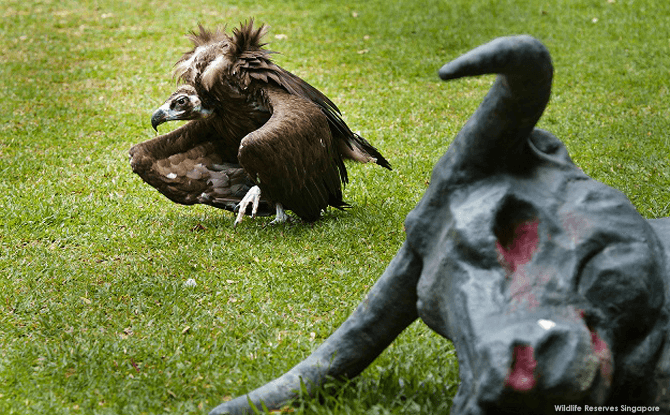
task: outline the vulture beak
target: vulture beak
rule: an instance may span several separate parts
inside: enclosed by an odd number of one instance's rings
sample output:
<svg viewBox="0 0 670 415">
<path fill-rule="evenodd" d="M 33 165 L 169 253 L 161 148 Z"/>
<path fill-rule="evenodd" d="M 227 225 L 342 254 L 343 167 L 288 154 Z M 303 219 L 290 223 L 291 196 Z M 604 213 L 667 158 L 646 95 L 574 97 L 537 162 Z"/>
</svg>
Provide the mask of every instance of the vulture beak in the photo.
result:
<svg viewBox="0 0 670 415">
<path fill-rule="evenodd" d="M 167 115 L 165 111 L 161 108 L 158 108 L 153 114 L 151 118 L 151 124 L 154 130 L 157 132 L 157 126 L 167 121 Z"/>
<path fill-rule="evenodd" d="M 151 118 L 151 123 L 153 128 L 157 131 L 157 128 L 159 125 L 168 121 L 179 120 L 187 120 L 193 118 L 186 115 L 187 111 L 181 110 L 176 110 L 170 107 L 170 103 L 166 103 L 154 112 Z"/>
</svg>

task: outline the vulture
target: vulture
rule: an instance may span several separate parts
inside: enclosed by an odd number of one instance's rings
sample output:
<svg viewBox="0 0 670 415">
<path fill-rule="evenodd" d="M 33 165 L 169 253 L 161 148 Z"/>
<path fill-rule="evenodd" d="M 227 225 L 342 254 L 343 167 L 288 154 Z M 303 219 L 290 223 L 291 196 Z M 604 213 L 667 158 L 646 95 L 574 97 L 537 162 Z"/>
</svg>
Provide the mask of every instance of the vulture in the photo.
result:
<svg viewBox="0 0 670 415">
<path fill-rule="evenodd" d="M 209 31 L 201 26 L 189 35 L 194 46 L 175 63 L 174 74 L 179 87 L 152 115 L 151 124 L 154 129 L 164 122 L 175 120 L 189 120 L 177 129 L 134 146 L 130 150 L 130 162 L 134 172 L 172 201 L 186 205 L 205 204 L 237 213 L 235 225 L 241 222 L 245 215 L 275 216 L 274 224 L 290 219 L 285 211 L 289 210 L 306 222 L 316 221 L 328 206 L 343 209 L 350 206 L 342 198 L 342 187 L 349 181 L 344 159 L 362 163 L 372 162 L 391 170 L 390 164 L 367 140 L 352 131 L 342 119 L 340 110 L 328 97 L 302 79 L 274 63 L 262 40 L 267 31 L 265 24 L 255 29 L 253 19 L 242 24 L 229 35 L 223 30 Z"/>
</svg>

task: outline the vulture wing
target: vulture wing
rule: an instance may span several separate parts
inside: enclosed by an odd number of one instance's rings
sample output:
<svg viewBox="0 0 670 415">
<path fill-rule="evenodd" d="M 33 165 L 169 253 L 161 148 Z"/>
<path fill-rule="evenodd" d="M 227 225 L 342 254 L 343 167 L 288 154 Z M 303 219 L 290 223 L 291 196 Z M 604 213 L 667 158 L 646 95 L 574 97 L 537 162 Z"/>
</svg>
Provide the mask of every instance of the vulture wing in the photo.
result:
<svg viewBox="0 0 670 415">
<path fill-rule="evenodd" d="M 230 84 L 238 85 L 241 91 L 248 91 L 268 85 L 278 86 L 290 94 L 301 97 L 317 105 L 326 117 L 335 145 L 342 157 L 364 163 L 373 162 L 391 170 L 390 165 L 377 149 L 362 137 L 352 131 L 342 118 L 340 110 L 327 96 L 299 77 L 275 64 L 270 58 L 273 52 L 263 48 L 264 44 L 260 39 L 266 34 L 267 28 L 263 25 L 258 28 L 253 28 L 253 19 L 234 30 L 232 36 L 228 40 L 228 47 L 220 59 L 215 59 L 204 71 L 201 82 L 209 92 L 218 97 L 230 96 Z M 343 182 L 348 182 L 346 169 L 342 163 L 338 168 Z M 233 78 L 223 82 L 227 77 L 226 72 L 232 74 Z"/>
<path fill-rule="evenodd" d="M 252 77 L 263 80 L 267 77 L 278 84 L 291 94 L 298 95 L 317 104 L 326 116 L 337 147 L 343 157 L 362 163 L 373 162 L 390 170 L 391 166 L 381 153 L 365 139 L 351 130 L 342 118 L 339 108 L 328 98 L 322 93 L 304 80 L 276 65 L 270 71 L 257 70 L 250 73 Z M 344 183 L 348 182 L 346 169 L 342 167 L 340 171 Z"/>
<path fill-rule="evenodd" d="M 209 122 L 197 120 L 189 123 L 169 133 L 136 145 L 130 149 L 131 167 L 141 178 L 174 202 L 187 205 L 202 203 L 235 212 L 236 206 L 254 184 L 241 166 L 237 162 L 235 153 L 231 154 L 231 149 L 223 144 Z M 274 207 L 263 197 L 256 215 L 268 216 L 275 213 Z"/>
<path fill-rule="evenodd" d="M 340 179 L 341 172 L 344 168 L 341 158 L 335 146 L 327 117 L 318 105 L 310 100 L 270 85 L 263 90 L 272 114 L 268 121 L 258 129 L 248 134 L 242 139 L 238 156 L 239 162 L 260 188 L 263 196 L 277 203 L 281 203 L 285 209 L 290 209 L 305 221 L 316 221 L 320 216 L 320 212 L 328 206 L 343 208 L 349 206 L 343 201 Z"/>
</svg>

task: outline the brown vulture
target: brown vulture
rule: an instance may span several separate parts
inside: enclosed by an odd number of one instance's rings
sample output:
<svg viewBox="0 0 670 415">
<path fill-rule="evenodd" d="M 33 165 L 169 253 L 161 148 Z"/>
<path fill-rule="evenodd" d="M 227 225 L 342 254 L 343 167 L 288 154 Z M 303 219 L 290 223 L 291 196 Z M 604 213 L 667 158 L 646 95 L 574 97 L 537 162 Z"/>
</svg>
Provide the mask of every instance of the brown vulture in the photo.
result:
<svg viewBox="0 0 670 415">
<path fill-rule="evenodd" d="M 200 203 L 238 212 L 235 225 L 246 215 L 276 215 L 275 223 L 289 219 L 284 210 L 290 210 L 305 221 L 314 222 L 329 205 L 341 209 L 348 206 L 342 199 L 342 184 L 349 181 L 343 160 L 348 159 L 363 163 L 373 162 L 391 170 L 390 164 L 369 142 L 349 129 L 336 105 L 322 93 L 300 78 L 273 63 L 261 40 L 266 32 L 266 25 L 254 29 L 252 19 L 228 35 L 223 30 L 209 31 L 201 26 L 189 36 L 195 46 L 177 61 L 174 72 L 180 86 L 153 115 L 151 121 L 154 129 L 163 122 L 174 120 L 192 120 L 175 130 L 130 148 L 131 165 L 135 173 L 174 202 L 188 205 Z"/>
</svg>

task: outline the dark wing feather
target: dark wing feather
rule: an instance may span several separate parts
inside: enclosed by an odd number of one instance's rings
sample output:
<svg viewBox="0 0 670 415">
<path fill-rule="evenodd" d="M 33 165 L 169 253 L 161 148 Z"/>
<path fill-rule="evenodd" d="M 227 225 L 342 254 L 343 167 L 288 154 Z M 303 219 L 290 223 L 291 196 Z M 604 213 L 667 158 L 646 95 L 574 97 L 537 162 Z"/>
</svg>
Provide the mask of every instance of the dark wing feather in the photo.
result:
<svg viewBox="0 0 670 415">
<path fill-rule="evenodd" d="M 251 78 L 266 83 L 273 83 L 281 87 L 289 93 L 295 95 L 300 96 L 317 104 L 326 116 L 340 152 L 347 158 L 360 162 L 372 161 L 390 170 L 390 164 L 377 149 L 362 137 L 351 130 L 342 118 L 340 109 L 326 96 L 321 92 L 299 77 L 275 64 L 269 58 L 270 51 L 265 50 L 256 50 L 248 52 L 239 56 L 237 65 L 243 71 L 241 75 L 246 86 Z M 342 181 L 346 183 L 348 179 L 346 170 L 343 165 L 340 171 Z"/>
<path fill-rule="evenodd" d="M 231 156 L 220 140 L 216 140 L 216 134 L 210 123 L 203 121 L 193 121 L 169 133 L 139 144 L 130 149 L 131 165 L 134 171 L 145 181 L 171 200 L 177 203 L 188 205 L 200 203 L 231 211 L 234 211 L 237 205 L 254 183 L 241 166 L 237 164 L 235 156 Z M 263 216 L 275 214 L 273 206 L 263 197 L 257 214 Z"/>
<path fill-rule="evenodd" d="M 360 162 L 364 162 L 372 161 L 390 170 L 391 166 L 381 153 L 365 139 L 352 131 L 341 117 L 341 112 L 335 104 L 321 92 L 299 77 L 284 69 L 275 65 L 278 70 L 272 80 L 279 79 L 278 84 L 285 88 L 288 92 L 302 96 L 317 104 L 325 113 L 331 126 L 332 131 L 342 154 L 346 157 Z M 346 172 L 344 170 L 343 181 L 347 182 Z"/>
<path fill-rule="evenodd" d="M 315 103 L 326 113 L 330 122 L 334 124 L 338 130 L 349 131 L 348 127 L 341 117 L 341 113 L 338 107 L 326 96 L 321 92 L 299 77 L 277 65 L 269 59 L 270 51 L 264 50 L 261 50 L 239 56 L 240 62 L 239 67 L 244 70 L 248 71 L 250 77 L 268 83 L 268 78 L 291 94 L 298 95 Z"/>
<path fill-rule="evenodd" d="M 348 206 L 342 200 L 342 192 L 338 166 L 342 161 L 335 147 L 327 118 L 316 104 L 300 96 L 291 94 L 277 87 L 268 86 L 264 91 L 273 115 L 262 127 L 246 136 L 241 142 L 238 158 L 240 163 L 261 189 L 262 195 L 292 211 L 302 219 L 308 221 L 316 221 L 327 206 L 342 208 Z"/>
<path fill-rule="evenodd" d="M 325 114 L 335 141 L 335 145 L 342 157 L 363 163 L 374 162 L 390 170 L 391 166 L 378 150 L 362 137 L 351 131 L 342 118 L 339 108 L 325 95 L 302 79 L 272 62 L 271 56 L 274 52 L 263 48 L 262 38 L 268 30 L 265 25 L 254 28 L 252 19 L 234 30 L 229 38 L 220 32 L 212 33 L 200 28 L 199 38 L 194 40 L 194 45 L 206 45 L 214 39 L 221 39 L 215 48 L 211 43 L 212 49 L 202 53 L 205 69 L 200 81 L 196 75 L 193 80 L 197 90 L 202 91 L 203 98 L 208 95 L 214 96 L 219 105 L 225 105 L 234 96 L 246 97 L 250 99 L 258 88 L 262 89 L 267 85 L 279 86 L 292 95 L 299 96 L 316 104 Z M 348 179 L 344 164 L 339 164 L 339 171 L 342 182 L 346 183 Z M 189 62 L 191 55 L 185 55 L 182 61 Z M 185 73 L 190 74 L 199 71 L 188 69 Z M 198 89 L 199 83 L 204 89 Z M 183 70 L 184 65 L 177 66 Z"/>
</svg>

